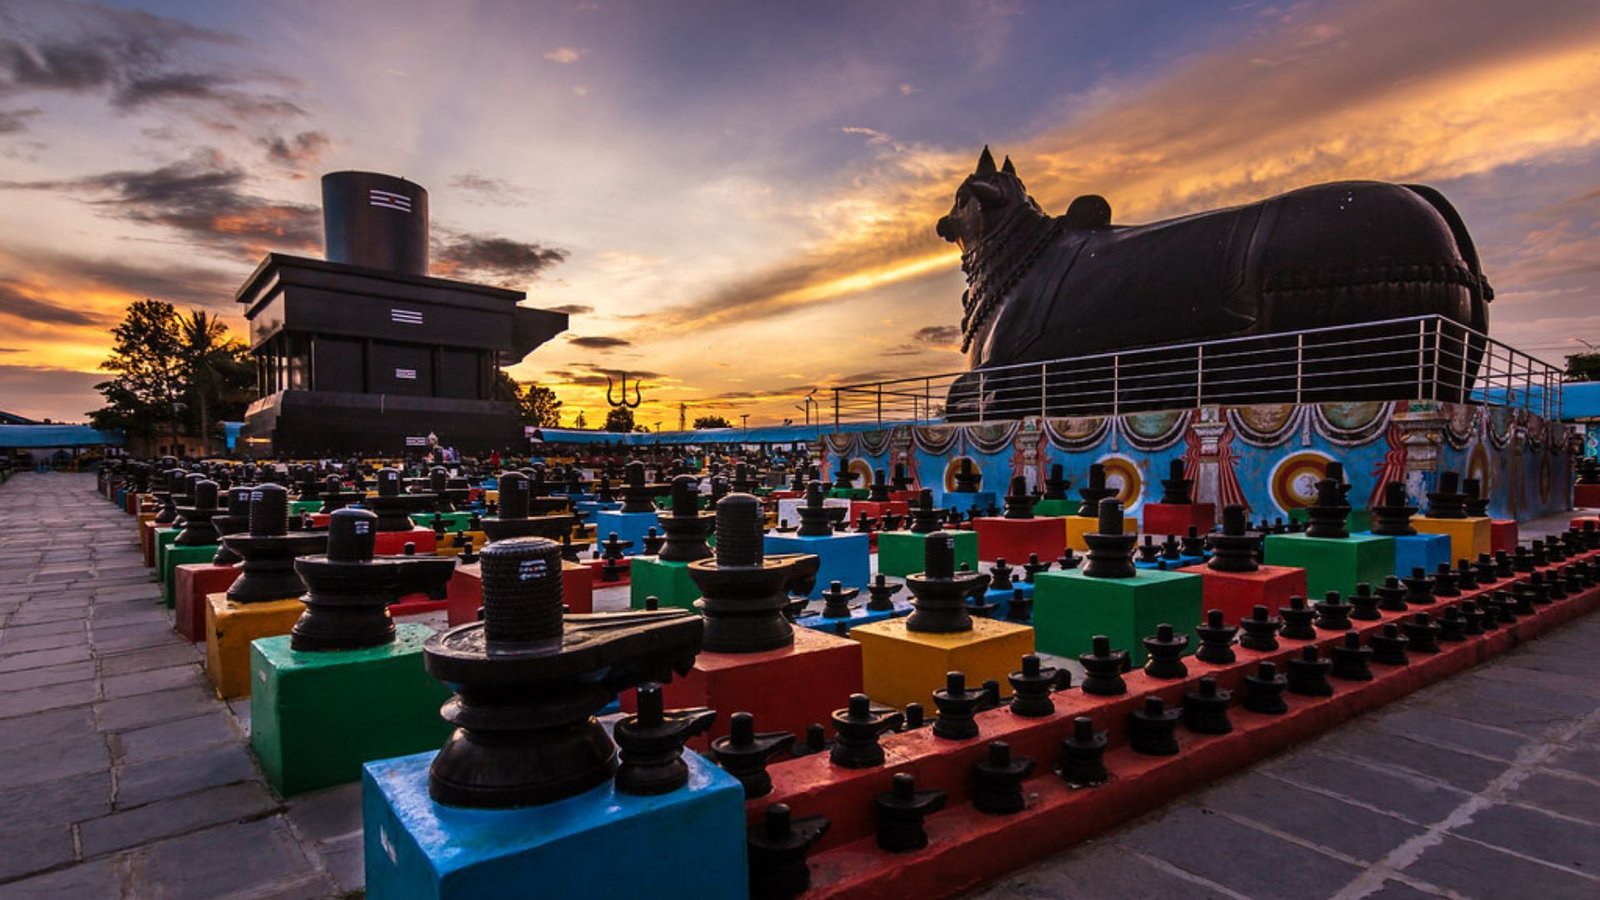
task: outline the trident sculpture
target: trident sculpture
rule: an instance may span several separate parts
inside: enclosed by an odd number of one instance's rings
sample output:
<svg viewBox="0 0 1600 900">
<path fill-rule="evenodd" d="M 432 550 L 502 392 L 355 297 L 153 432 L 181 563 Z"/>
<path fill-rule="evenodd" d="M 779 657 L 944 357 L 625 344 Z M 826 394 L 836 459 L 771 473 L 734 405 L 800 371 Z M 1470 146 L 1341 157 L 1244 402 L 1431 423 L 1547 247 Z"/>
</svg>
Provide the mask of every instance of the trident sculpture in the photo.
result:
<svg viewBox="0 0 1600 900">
<path fill-rule="evenodd" d="M 613 399 L 613 382 L 609 374 L 607 378 L 608 384 L 607 397 L 608 403 L 612 408 L 623 407 L 630 409 L 636 409 L 641 405 L 640 384 L 636 378 L 634 386 L 635 390 L 634 399 L 629 403 L 627 396 L 627 390 L 628 372 L 622 372 L 621 400 Z"/>
</svg>

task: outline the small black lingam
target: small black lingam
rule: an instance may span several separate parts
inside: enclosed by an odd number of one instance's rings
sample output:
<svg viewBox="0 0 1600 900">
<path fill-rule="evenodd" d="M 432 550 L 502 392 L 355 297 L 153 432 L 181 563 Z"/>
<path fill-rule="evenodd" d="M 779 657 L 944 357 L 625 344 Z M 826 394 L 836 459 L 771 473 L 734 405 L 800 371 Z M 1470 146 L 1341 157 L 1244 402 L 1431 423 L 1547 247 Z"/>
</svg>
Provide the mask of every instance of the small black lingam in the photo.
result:
<svg viewBox="0 0 1600 900">
<path fill-rule="evenodd" d="M 712 741 L 711 752 L 718 765 L 739 780 L 744 789 L 747 800 L 764 796 L 772 790 L 772 780 L 766 769 L 769 760 L 789 750 L 794 745 L 795 735 L 790 732 L 755 732 L 754 716 L 747 712 L 739 712 L 730 717 L 730 734 Z"/>
<path fill-rule="evenodd" d="M 1041 500 L 1063 501 L 1067 499 L 1066 492 L 1071 487 L 1071 480 L 1064 477 L 1064 468 L 1062 464 L 1052 464 L 1049 476 L 1044 479 L 1044 492 Z"/>
<path fill-rule="evenodd" d="M 934 789 L 917 791 L 913 774 L 902 772 L 894 775 L 891 780 L 891 790 L 878 796 L 875 804 L 878 812 L 877 843 L 882 850 L 894 853 L 907 852 L 927 847 L 928 840 L 924 827 L 924 818 L 944 807 L 947 798 L 945 791 Z"/>
<path fill-rule="evenodd" d="M 1017 476 L 1010 481 L 1010 489 L 1004 500 L 1005 505 L 1004 518 L 1011 519 L 1032 519 L 1035 500 L 1032 494 L 1027 490 L 1025 477 Z"/>
<path fill-rule="evenodd" d="M 1085 670 L 1085 676 L 1080 688 L 1083 693 L 1098 696 L 1114 696 L 1126 693 L 1126 684 L 1121 674 L 1128 666 L 1128 655 L 1126 650 L 1112 650 L 1108 635 L 1096 635 L 1091 638 L 1091 652 L 1078 655 L 1078 660 Z"/>
<path fill-rule="evenodd" d="M 763 544 L 763 515 L 759 499 L 750 494 L 732 493 L 719 500 L 715 511 L 716 545 L 714 558 L 690 562 L 687 569 L 703 595 L 695 604 L 704 614 L 704 646 L 707 651 L 737 653 L 761 652 L 791 645 L 794 640 L 792 626 L 783 611 L 789 606 L 788 592 L 809 593 L 821 561 L 812 554 L 765 556 Z"/>
<path fill-rule="evenodd" d="M 672 479 L 669 515 L 659 516 L 659 522 L 666 534 L 665 543 L 661 546 L 658 557 L 661 561 L 690 562 L 708 558 L 713 555 L 706 539 L 715 523 L 716 513 L 699 509 L 698 487 L 695 477 L 688 475 L 679 475 Z"/>
<path fill-rule="evenodd" d="M 376 473 L 377 495 L 364 500 L 364 504 L 378 515 L 378 531 L 383 532 L 400 532 L 412 530 L 413 524 L 410 518 L 412 513 L 432 509 L 436 497 L 430 493 L 401 494 L 401 472 L 392 468 L 383 468 Z"/>
<path fill-rule="evenodd" d="M 828 589 L 822 592 L 824 607 L 821 614 L 823 618 L 832 619 L 849 619 L 852 615 L 851 601 L 855 600 L 860 592 L 859 588 L 844 588 L 841 581 L 832 580 Z"/>
<path fill-rule="evenodd" d="M 173 538 L 173 544 L 180 546 L 202 546 L 219 544 L 219 536 L 212 519 L 221 513 L 218 503 L 218 485 L 213 481 L 203 479 L 195 484 L 191 503 L 176 508 L 184 523 L 184 528 Z"/>
<path fill-rule="evenodd" d="M 1141 639 L 1147 653 L 1147 661 L 1144 668 L 1145 673 L 1154 679 L 1181 679 L 1187 676 L 1187 669 L 1181 657 L 1189 645 L 1189 636 L 1185 634 L 1177 634 L 1171 624 L 1164 623 L 1157 626 L 1157 634 Z"/>
<path fill-rule="evenodd" d="M 289 532 L 287 524 L 288 492 L 286 488 L 273 484 L 261 484 L 250 489 L 249 532 L 226 535 L 222 539 L 224 546 L 241 557 L 240 575 L 227 590 L 228 600 L 238 603 L 265 602 L 297 598 L 305 592 L 305 586 L 294 570 L 294 558 L 325 551 L 328 535 L 320 532 Z"/>
<path fill-rule="evenodd" d="M 1083 571 L 1086 576 L 1098 578 L 1133 578 L 1138 573 L 1132 558 L 1134 546 L 1138 539 L 1138 534 L 1124 534 L 1123 504 L 1112 496 L 1099 500 L 1097 531 L 1086 534 L 1083 539 L 1090 545 Z"/>
<path fill-rule="evenodd" d="M 1408 505 L 1405 484 L 1395 481 L 1385 482 L 1383 489 L 1382 503 L 1371 507 L 1372 521 L 1371 533 L 1375 535 L 1390 536 L 1407 536 L 1416 534 L 1416 530 L 1411 524 L 1411 517 L 1418 511 L 1417 507 Z"/>
<path fill-rule="evenodd" d="M 637 796 L 653 796 L 672 792 L 688 784 L 688 768 L 682 757 L 683 746 L 692 737 L 709 729 L 718 715 L 715 710 L 703 707 L 666 711 L 659 683 L 647 682 L 637 688 L 637 712 L 615 723 L 612 735 L 619 750 L 619 763 L 614 778 L 617 792 Z"/>
<path fill-rule="evenodd" d="M 1082 499 L 1077 515 L 1086 518 L 1097 517 L 1100 502 L 1104 499 L 1116 496 L 1118 492 L 1115 488 L 1107 488 L 1104 467 L 1101 463 L 1091 463 L 1088 472 L 1088 484 L 1078 489 L 1078 493 Z"/>
<path fill-rule="evenodd" d="M 982 477 L 980 473 L 969 458 L 961 457 L 952 476 L 954 493 L 976 493 L 980 490 Z"/>
<path fill-rule="evenodd" d="M 1467 516 L 1480 518 L 1488 516 L 1488 506 L 1491 499 L 1483 492 L 1480 479 L 1468 477 L 1462 480 L 1461 486 L 1464 510 Z"/>
<path fill-rule="evenodd" d="M 1233 727 L 1228 715 L 1228 708 L 1231 702 L 1231 692 L 1219 689 L 1216 679 L 1210 675 L 1199 679 L 1195 689 L 1184 694 L 1180 719 L 1185 728 L 1197 734 L 1225 734 L 1231 732 Z"/>
<path fill-rule="evenodd" d="M 1063 780 L 1073 789 L 1103 785 L 1108 778 L 1108 773 L 1104 765 L 1104 754 L 1108 744 L 1108 735 L 1104 730 L 1097 731 L 1091 718 L 1079 715 L 1073 721 L 1073 732 L 1062 740 L 1063 761 L 1060 773 Z"/>
<path fill-rule="evenodd" d="M 823 487 L 820 482 L 812 481 L 807 485 L 804 504 L 796 509 L 802 521 L 796 535 L 802 537 L 822 537 L 834 534 L 833 528 L 835 509 L 825 506 Z"/>
<path fill-rule="evenodd" d="M 624 469 L 624 484 L 621 491 L 623 499 L 622 513 L 647 513 L 656 511 L 654 500 L 659 495 L 666 492 L 665 486 L 647 483 L 644 463 L 636 461 L 627 464 Z"/>
<path fill-rule="evenodd" d="M 845 768 L 866 768 L 884 765 L 885 755 L 879 741 L 879 735 L 899 728 L 903 720 L 902 714 L 891 709 L 875 708 L 866 694 L 857 693 L 850 696 L 847 707 L 831 712 L 836 737 L 830 750 L 830 763 Z"/>
<path fill-rule="evenodd" d="M 763 821 L 749 829 L 747 835 L 747 851 L 749 866 L 749 897 L 753 900 L 784 900 L 804 894 L 810 886 L 810 873 L 805 859 L 810 847 L 826 833 L 832 823 L 824 816 L 815 816 L 793 819 L 790 806 L 776 802 L 765 809 Z"/>
<path fill-rule="evenodd" d="M 563 616 L 560 546 L 540 538 L 516 538 L 489 544 L 482 552 L 483 621 L 460 626 L 430 638 L 424 648 L 425 667 L 432 676 L 446 683 L 458 695 L 441 710 L 445 719 L 458 727 L 431 763 L 429 793 L 440 804 L 481 808 L 504 808 L 544 804 L 578 795 L 610 779 L 617 768 L 616 746 L 593 716 L 620 690 L 687 672 L 700 648 L 701 619 L 685 609 Z M 651 729 L 648 715 L 640 727 Z"/>
<path fill-rule="evenodd" d="M 1459 481 L 1459 473 L 1451 471 L 1440 472 L 1437 491 L 1427 493 L 1428 505 L 1427 517 L 1439 519 L 1461 519 L 1467 516 L 1465 505 L 1467 496 L 1458 489 Z"/>
<path fill-rule="evenodd" d="M 924 538 L 924 571 L 906 576 L 906 584 L 913 596 L 912 604 L 915 609 L 906 620 L 906 629 L 911 632 L 934 633 L 950 633 L 970 631 L 972 627 L 967 600 L 971 597 L 981 597 L 991 582 L 988 574 L 956 570 L 954 560 L 954 536 L 946 532 L 936 532 Z"/>
<path fill-rule="evenodd" d="M 499 497 L 496 515 L 480 517 L 480 527 L 491 542 L 522 537 L 541 537 L 551 540 L 559 540 L 565 535 L 569 534 L 578 521 L 574 515 L 558 513 L 530 517 L 531 492 L 527 476 L 518 471 L 507 471 L 499 477 Z"/>
<path fill-rule="evenodd" d="M 953 740 L 963 740 L 978 736 L 979 730 L 974 715 L 984 707 L 987 698 L 986 692 L 983 688 L 968 689 L 963 671 L 948 671 L 945 688 L 934 691 L 932 696 L 938 712 L 931 730 L 936 737 Z"/>
<path fill-rule="evenodd" d="M 873 480 L 869 488 L 868 501 L 881 503 L 890 501 L 890 489 L 882 469 L 874 469 Z"/>
<path fill-rule="evenodd" d="M 1206 565 L 1213 570 L 1221 572 L 1254 572 L 1260 568 L 1255 558 L 1262 538 L 1258 535 L 1247 532 L 1246 508 L 1241 505 L 1227 505 L 1222 512 L 1222 532 L 1209 535 L 1212 554 Z"/>
<path fill-rule="evenodd" d="M 291 648 L 303 651 L 326 651 L 360 649 L 394 642 L 395 625 L 386 607 L 400 596 L 421 591 L 436 599 L 443 599 L 456 562 L 448 557 L 408 555 L 374 558 L 377 515 L 367 510 L 348 508 L 335 511 L 330 517 L 325 554 L 295 558 L 293 568 L 308 589 L 302 600 L 308 608 L 291 630 Z"/>
<path fill-rule="evenodd" d="M 212 565 L 233 565 L 242 559 L 221 539 L 227 535 L 248 531 L 251 487 L 233 487 L 227 493 L 226 510 L 213 516 L 211 521 L 218 534 L 218 549 L 212 560 Z"/>
<path fill-rule="evenodd" d="M 1351 487 L 1344 482 L 1342 462 L 1330 461 L 1326 465 L 1325 477 L 1316 482 L 1316 498 L 1307 511 L 1309 521 L 1305 532 L 1310 538 L 1347 538 L 1346 520 L 1352 508 L 1345 497 Z"/>
<path fill-rule="evenodd" d="M 877 573 L 866 589 L 870 597 L 864 609 L 872 612 L 892 611 L 894 608 L 892 597 L 902 589 L 903 583 L 888 580 L 884 573 Z"/>
<path fill-rule="evenodd" d="M 1034 760 L 1013 756 L 1009 742 L 996 740 L 990 742 L 988 756 L 973 764 L 972 805 L 980 812 L 991 815 L 1006 815 L 1019 812 L 1025 808 L 1026 802 L 1022 787 L 1024 780 L 1030 776 L 1035 768 Z"/>
<path fill-rule="evenodd" d="M 909 506 L 911 517 L 910 532 L 916 534 L 931 534 L 942 529 L 943 521 L 943 511 L 933 504 L 931 489 L 924 488 L 920 491 L 917 504 Z"/>
<path fill-rule="evenodd" d="M 1169 477 L 1160 481 L 1163 489 L 1163 494 L 1159 502 L 1163 504 L 1182 505 L 1191 505 L 1193 501 L 1192 496 L 1193 480 L 1185 477 L 1185 465 L 1183 459 L 1173 459 L 1169 465 Z"/>
<path fill-rule="evenodd" d="M 1223 611 L 1219 609 L 1212 609 L 1207 612 L 1205 621 L 1198 625 L 1195 630 L 1202 643 L 1196 653 L 1196 658 L 1202 661 L 1215 664 L 1227 664 L 1235 661 L 1236 655 L 1233 649 L 1239 627 L 1225 624 Z"/>
</svg>

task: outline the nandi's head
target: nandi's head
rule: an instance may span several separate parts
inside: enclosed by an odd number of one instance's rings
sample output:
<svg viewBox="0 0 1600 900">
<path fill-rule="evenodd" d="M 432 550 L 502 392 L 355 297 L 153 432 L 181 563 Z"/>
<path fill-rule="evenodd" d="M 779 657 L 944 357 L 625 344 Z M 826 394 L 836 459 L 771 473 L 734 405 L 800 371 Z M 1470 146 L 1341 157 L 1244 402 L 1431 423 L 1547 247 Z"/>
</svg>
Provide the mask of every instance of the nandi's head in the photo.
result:
<svg viewBox="0 0 1600 900">
<path fill-rule="evenodd" d="M 1042 213 L 1021 182 L 1009 157 L 1005 158 L 1003 165 L 998 170 L 987 145 L 979 157 L 976 169 L 957 189 L 951 212 L 938 221 L 937 232 L 939 236 L 958 245 L 965 252 L 995 232 L 1018 212 L 1027 209 L 1038 215 Z"/>
</svg>

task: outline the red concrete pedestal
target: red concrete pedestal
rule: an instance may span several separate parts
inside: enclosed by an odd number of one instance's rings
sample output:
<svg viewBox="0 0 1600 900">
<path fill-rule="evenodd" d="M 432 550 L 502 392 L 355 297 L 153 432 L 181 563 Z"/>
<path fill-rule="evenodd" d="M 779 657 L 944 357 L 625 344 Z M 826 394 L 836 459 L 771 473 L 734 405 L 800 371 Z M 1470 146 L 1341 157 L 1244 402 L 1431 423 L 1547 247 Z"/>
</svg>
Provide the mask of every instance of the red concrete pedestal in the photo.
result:
<svg viewBox="0 0 1600 900">
<path fill-rule="evenodd" d="M 1156 535 L 1185 536 L 1190 527 L 1195 527 L 1202 535 L 1212 531 L 1216 523 L 1215 505 L 1210 503 L 1174 504 L 1148 503 L 1143 506 L 1142 533 Z"/>
<path fill-rule="evenodd" d="M 1579 508 L 1600 508 L 1600 484 L 1574 484 L 1573 506 Z"/>
<path fill-rule="evenodd" d="M 1514 520 L 1491 520 L 1491 552 L 1503 551 L 1510 553 L 1515 551 L 1518 541 L 1518 523 Z"/>
<path fill-rule="evenodd" d="M 232 565 L 218 566 L 206 563 L 176 565 L 174 573 L 175 620 L 174 629 L 183 637 L 192 642 L 203 642 L 206 637 L 206 614 L 209 595 L 226 591 L 242 572 Z"/>
<path fill-rule="evenodd" d="M 436 536 L 431 529 L 415 525 L 410 531 L 390 532 L 378 532 L 375 537 L 374 554 L 381 556 L 395 556 L 404 554 L 405 543 L 413 543 L 417 554 L 433 554 L 437 546 Z"/>
<path fill-rule="evenodd" d="M 1286 605 L 1290 596 L 1307 594 L 1307 577 L 1304 568 L 1262 565 L 1254 572 L 1218 572 L 1204 565 L 1195 565 L 1179 571 L 1202 575 L 1202 607 L 1205 611 L 1221 609 L 1226 623 L 1233 623 L 1250 615 L 1254 606 L 1264 605 L 1275 614 L 1278 607 Z"/>
<path fill-rule="evenodd" d="M 478 608 L 482 605 L 481 568 L 475 563 L 467 566 L 458 565 L 447 587 L 447 598 L 445 602 L 448 623 L 451 627 L 476 621 Z M 593 613 L 593 577 L 589 568 L 583 564 L 563 562 L 563 599 L 570 613 Z"/>
<path fill-rule="evenodd" d="M 906 490 L 904 491 L 890 491 L 891 501 L 908 503 L 919 500 L 920 494 L 919 490 Z"/>
<path fill-rule="evenodd" d="M 144 567 L 153 568 L 155 564 L 155 532 L 159 527 L 151 520 L 139 523 L 139 539 Z"/>
<path fill-rule="evenodd" d="M 853 524 L 858 521 L 863 512 L 873 519 L 880 519 L 886 514 L 890 514 L 903 517 L 909 515 L 909 504 L 904 501 L 880 501 L 850 501 L 849 522 Z"/>
<path fill-rule="evenodd" d="M 855 641 L 808 628 L 794 628 L 795 643 L 790 647 L 760 653 L 740 654 L 701 652 L 687 676 L 674 678 L 662 687 L 666 709 L 708 706 L 720 713 L 710 732 L 688 742 L 696 751 L 708 747 L 710 741 L 728 733 L 730 717 L 737 712 L 752 712 L 758 731 L 790 731 L 800 738 L 811 723 L 830 724 L 830 712 L 847 706 L 849 695 L 863 691 L 862 647 Z M 635 693 L 631 689 L 619 697 L 624 712 L 636 711 Z"/>
<path fill-rule="evenodd" d="M 602 559 L 586 560 L 579 564 L 590 570 L 593 585 L 601 587 L 616 587 L 630 584 L 630 570 L 631 560 L 626 558 L 617 562 L 617 577 L 609 581 L 601 574 L 607 563 Z"/>
<path fill-rule="evenodd" d="M 329 527 L 331 520 L 331 513 L 310 513 L 309 518 L 313 529 L 320 530 L 324 530 Z"/>
<path fill-rule="evenodd" d="M 1031 553 L 1043 560 L 1053 560 L 1062 555 L 1066 545 L 1066 527 L 1062 517 L 1038 517 L 1027 519 L 1009 519 L 1001 517 L 980 517 L 973 520 L 973 529 L 978 535 L 978 555 L 980 560 L 994 560 L 1002 558 L 1015 563 L 1025 562 Z"/>
</svg>

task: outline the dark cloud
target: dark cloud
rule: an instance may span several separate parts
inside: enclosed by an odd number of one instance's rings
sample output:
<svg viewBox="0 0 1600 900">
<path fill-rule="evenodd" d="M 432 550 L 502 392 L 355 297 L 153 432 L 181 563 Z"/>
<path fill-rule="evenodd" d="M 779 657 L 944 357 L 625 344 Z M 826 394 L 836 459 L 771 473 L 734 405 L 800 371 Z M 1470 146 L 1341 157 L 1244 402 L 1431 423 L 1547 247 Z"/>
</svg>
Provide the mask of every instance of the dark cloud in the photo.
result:
<svg viewBox="0 0 1600 900">
<path fill-rule="evenodd" d="M 0 315 L 7 315 L 37 323 L 55 325 L 92 326 L 106 323 L 102 317 L 43 298 L 29 296 L 21 292 L 15 284 L 0 280 Z"/>
<path fill-rule="evenodd" d="M 270 201 L 247 193 L 245 172 L 214 151 L 204 151 L 187 160 L 149 170 L 112 172 L 75 179 L 29 182 L 0 182 L 0 189 L 67 191 L 90 195 L 93 203 L 114 217 L 136 222 L 163 225 L 178 231 L 189 242 L 239 258 L 255 258 L 268 250 L 307 251 L 321 247 L 321 214 L 318 207 Z"/>
<path fill-rule="evenodd" d="M 296 168 L 316 163 L 332 141 L 323 131 L 303 131 L 291 137 L 280 135 L 262 139 L 261 143 L 266 147 L 268 159 L 274 163 Z"/>
<path fill-rule="evenodd" d="M 0 134 L 10 134 L 19 133 L 27 129 L 29 120 L 39 115 L 42 111 L 36 107 L 16 110 L 0 110 Z"/>
<path fill-rule="evenodd" d="M 570 316 L 592 313 L 595 309 L 591 306 L 578 304 L 566 304 L 557 306 L 547 307 L 548 311 L 562 313 L 566 314 Z"/>
<path fill-rule="evenodd" d="M 223 270 L 179 263 L 150 267 L 123 259 L 89 258 L 62 254 L 36 253 L 29 257 L 29 263 L 41 269 L 45 276 L 58 275 L 61 279 L 86 281 L 107 289 L 136 296 L 156 298 L 182 306 L 202 307 L 229 312 L 234 312 L 233 294 L 243 277 L 240 270 Z"/>
<path fill-rule="evenodd" d="M 493 281 L 498 284 L 519 288 L 538 278 L 543 271 L 567 259 L 570 253 L 566 250 L 495 236 L 454 233 L 441 236 L 436 233 L 432 256 L 435 273 L 443 276 Z"/>
<path fill-rule="evenodd" d="M 912 340 L 917 343 L 929 345 L 945 345 L 955 343 L 960 337 L 960 328 L 955 325 L 938 325 L 936 326 L 925 326 L 913 333 Z"/>
<path fill-rule="evenodd" d="M 0 347 L 0 353 L 13 353 L 22 352 L 22 348 L 8 347 Z"/>
<path fill-rule="evenodd" d="M 568 343 L 582 348 L 602 351 L 631 346 L 632 342 L 625 339 L 606 336 L 572 336 L 568 338 Z"/>
<path fill-rule="evenodd" d="M 617 385 L 621 383 L 622 370 L 608 369 L 591 364 L 582 364 L 572 369 L 559 369 L 549 370 L 548 375 L 562 383 L 578 386 L 597 387 L 604 387 L 610 384 Z M 632 386 L 636 380 L 648 380 L 662 378 L 661 373 L 647 370 L 636 370 L 628 369 L 627 374 L 629 378 L 630 395 Z"/>
<path fill-rule="evenodd" d="M 473 170 L 453 177 L 447 182 L 450 187 L 466 192 L 470 195 L 468 201 L 481 205 L 518 206 L 526 205 L 528 197 L 526 191 L 504 179 L 486 176 Z"/>
<path fill-rule="evenodd" d="M 64 410 L 89 410 L 103 405 L 103 399 L 94 389 L 94 385 L 107 379 L 105 373 L 93 373 L 24 365 L 0 365 L 0 397 L 4 397 L 4 412 L 34 419 L 51 418 L 61 422 Z M 75 415 L 69 412 L 64 417 L 81 419 L 83 414 Z"/>
</svg>

